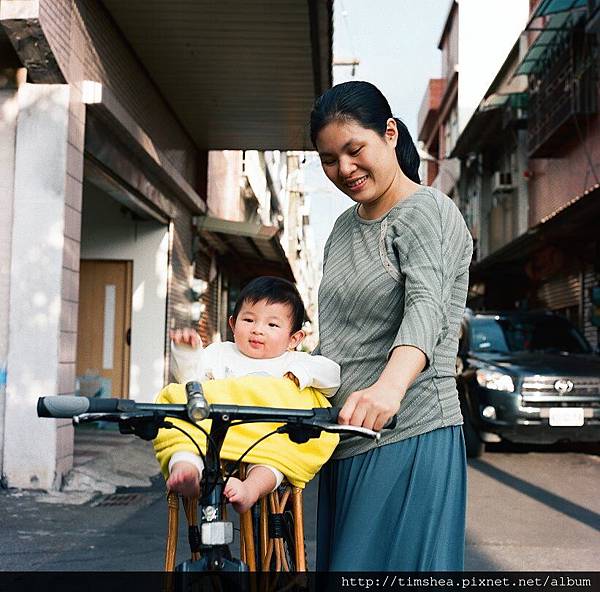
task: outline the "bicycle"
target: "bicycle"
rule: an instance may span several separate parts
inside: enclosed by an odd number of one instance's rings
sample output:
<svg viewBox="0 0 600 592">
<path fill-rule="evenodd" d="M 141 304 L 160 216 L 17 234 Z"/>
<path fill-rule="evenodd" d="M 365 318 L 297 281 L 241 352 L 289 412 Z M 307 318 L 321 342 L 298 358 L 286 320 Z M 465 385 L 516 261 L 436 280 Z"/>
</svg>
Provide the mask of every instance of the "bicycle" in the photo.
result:
<svg viewBox="0 0 600 592">
<path fill-rule="evenodd" d="M 223 493 L 226 482 L 233 471 L 224 477 L 221 471 L 221 448 L 230 427 L 247 422 L 273 422 L 283 424 L 262 439 L 275 433 L 286 433 L 292 442 L 300 444 L 319 437 L 322 431 L 354 434 L 379 440 L 380 433 L 362 427 L 341 425 L 337 423 L 339 408 L 293 409 L 216 404 L 208 405 L 199 382 L 188 382 L 186 386 L 187 404 L 151 404 L 122 399 L 99 399 L 76 396 L 48 396 L 38 398 L 37 416 L 47 418 L 71 418 L 74 424 L 102 421 L 117 422 L 121 434 L 133 434 L 145 440 L 153 440 L 161 428 L 174 428 L 180 430 L 193 441 L 205 465 L 201 480 L 198 513 L 201 527 L 190 532 L 190 544 L 193 553 L 199 553 L 199 558 L 183 561 L 174 571 L 211 573 L 248 571 L 248 564 L 232 555 L 229 546 L 233 541 L 233 523 L 225 519 L 225 508 L 227 501 Z M 202 452 L 190 434 L 169 422 L 168 417 L 183 420 L 197 429 L 202 429 L 196 424 L 205 419 L 212 420 L 210 432 L 205 434 L 207 441 L 206 453 Z M 293 515 L 279 512 L 283 517 L 274 528 L 287 531 L 294 530 Z M 235 462 L 238 468 L 250 448 Z M 395 418 L 386 427 L 394 427 Z M 195 509 L 189 513 L 196 515 Z"/>
</svg>

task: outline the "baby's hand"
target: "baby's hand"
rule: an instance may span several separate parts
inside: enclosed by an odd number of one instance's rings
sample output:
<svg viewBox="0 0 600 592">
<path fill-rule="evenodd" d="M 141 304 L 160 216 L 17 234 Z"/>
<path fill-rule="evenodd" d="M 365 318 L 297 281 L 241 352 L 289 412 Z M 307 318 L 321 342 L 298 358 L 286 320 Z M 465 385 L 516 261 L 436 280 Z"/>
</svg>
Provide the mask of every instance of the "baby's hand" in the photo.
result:
<svg viewBox="0 0 600 592">
<path fill-rule="evenodd" d="M 293 382 L 298 388 L 300 385 L 299 379 L 293 374 L 294 373 L 288 371 L 284 375 L 285 378 L 287 378 Z"/>
<path fill-rule="evenodd" d="M 168 490 L 178 493 L 185 497 L 198 497 L 200 492 L 199 481 L 199 476 L 198 469 L 192 463 L 181 461 L 175 463 L 170 474 L 169 478 L 166 483 Z"/>
<path fill-rule="evenodd" d="M 175 345 L 185 345 L 192 348 L 200 348 L 203 346 L 201 338 L 199 334 L 194 329 L 188 328 L 182 328 L 184 329 L 170 330 L 170 337 Z"/>
</svg>

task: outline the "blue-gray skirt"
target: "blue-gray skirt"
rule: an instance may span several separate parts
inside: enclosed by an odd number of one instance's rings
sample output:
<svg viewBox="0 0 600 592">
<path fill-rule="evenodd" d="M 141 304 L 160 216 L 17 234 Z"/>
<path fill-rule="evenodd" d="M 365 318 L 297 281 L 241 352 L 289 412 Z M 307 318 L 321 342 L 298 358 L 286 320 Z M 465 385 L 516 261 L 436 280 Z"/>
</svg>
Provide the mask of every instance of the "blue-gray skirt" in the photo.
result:
<svg viewBox="0 0 600 592">
<path fill-rule="evenodd" d="M 460 425 L 439 429 L 392 444 L 386 445 L 347 459 L 330 461 L 320 472 L 317 535 L 317 571 L 458 571 L 463 570 L 465 533 L 466 481 L 467 468 L 463 436 Z"/>
</svg>

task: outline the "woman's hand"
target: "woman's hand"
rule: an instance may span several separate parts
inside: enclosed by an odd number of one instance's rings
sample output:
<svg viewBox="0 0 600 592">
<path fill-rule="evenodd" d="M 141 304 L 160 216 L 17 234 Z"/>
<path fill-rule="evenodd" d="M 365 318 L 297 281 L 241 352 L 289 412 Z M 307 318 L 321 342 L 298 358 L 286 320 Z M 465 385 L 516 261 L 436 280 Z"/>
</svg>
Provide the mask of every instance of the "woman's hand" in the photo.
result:
<svg viewBox="0 0 600 592">
<path fill-rule="evenodd" d="M 391 354 L 387 364 L 377 382 L 368 388 L 353 392 L 346 401 L 338 417 L 338 422 L 343 425 L 351 425 L 360 426 L 378 431 L 385 425 L 390 418 L 398 412 L 402 400 L 413 381 L 426 366 L 426 355 L 415 346 L 403 345 L 395 347 Z"/>
<path fill-rule="evenodd" d="M 368 388 L 353 392 L 347 399 L 338 416 L 338 422 L 343 425 L 349 425 L 360 426 L 378 431 L 382 429 L 389 419 L 397 413 L 405 393 L 399 391 L 397 387 L 379 381 Z"/>
</svg>

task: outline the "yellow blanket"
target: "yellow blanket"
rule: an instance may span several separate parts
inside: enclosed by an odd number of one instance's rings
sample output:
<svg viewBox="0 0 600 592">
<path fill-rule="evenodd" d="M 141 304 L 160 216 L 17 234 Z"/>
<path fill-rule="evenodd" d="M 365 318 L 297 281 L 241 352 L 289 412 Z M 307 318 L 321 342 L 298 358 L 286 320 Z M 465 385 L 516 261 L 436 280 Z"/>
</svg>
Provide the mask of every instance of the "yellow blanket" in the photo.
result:
<svg viewBox="0 0 600 592">
<path fill-rule="evenodd" d="M 202 383 L 207 402 L 214 403 L 306 409 L 316 407 L 330 407 L 329 402 L 321 393 L 310 387 L 300 391 L 289 379 L 258 376 L 206 381 Z M 338 435 L 323 432 L 319 439 L 312 439 L 303 444 L 296 444 L 290 441 L 287 434 L 275 434 L 265 439 L 247 454 L 243 462 L 269 465 L 280 470 L 293 485 L 303 488 L 315 475 L 332 454 L 339 440 Z M 237 460 L 248 447 L 262 436 L 275 429 L 281 424 L 260 422 L 243 424 L 230 428 L 221 451 L 221 459 Z M 197 454 L 197 450 L 188 438 L 175 429 L 161 429 L 153 444 L 164 476 L 168 479 L 168 461 L 175 452 L 184 450 Z M 157 395 L 155 403 L 186 403 L 185 386 L 180 384 L 170 384 Z M 204 434 L 190 424 L 176 419 L 169 420 L 193 436 L 204 453 L 206 448 Z M 206 419 L 200 424 L 209 433 L 211 421 Z"/>
</svg>

